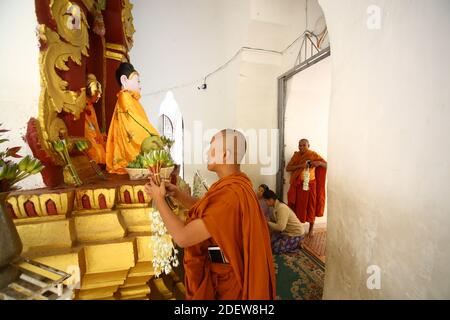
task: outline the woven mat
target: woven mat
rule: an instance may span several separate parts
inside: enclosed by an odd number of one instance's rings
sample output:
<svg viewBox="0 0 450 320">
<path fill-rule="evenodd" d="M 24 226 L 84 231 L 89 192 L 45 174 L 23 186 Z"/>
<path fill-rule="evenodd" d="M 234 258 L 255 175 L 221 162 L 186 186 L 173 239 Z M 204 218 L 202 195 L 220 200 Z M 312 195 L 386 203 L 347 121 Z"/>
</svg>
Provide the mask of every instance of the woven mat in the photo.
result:
<svg viewBox="0 0 450 320">
<path fill-rule="evenodd" d="M 312 238 L 308 237 L 306 237 L 302 244 L 304 249 L 305 249 L 317 258 L 324 263 L 325 263 L 326 257 L 325 251 L 326 247 L 326 229 L 317 229 L 319 230 L 314 230 L 314 233 Z"/>
</svg>

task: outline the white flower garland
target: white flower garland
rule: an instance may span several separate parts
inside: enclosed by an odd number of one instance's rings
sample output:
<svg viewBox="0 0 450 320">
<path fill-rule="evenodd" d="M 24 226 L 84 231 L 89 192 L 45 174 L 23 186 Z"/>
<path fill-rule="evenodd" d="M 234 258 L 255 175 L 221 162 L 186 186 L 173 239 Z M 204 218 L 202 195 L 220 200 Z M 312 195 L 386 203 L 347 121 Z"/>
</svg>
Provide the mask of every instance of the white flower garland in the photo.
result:
<svg viewBox="0 0 450 320">
<path fill-rule="evenodd" d="M 156 277 L 158 277 L 163 273 L 168 274 L 172 271 L 172 267 L 177 267 L 179 263 L 177 256 L 178 251 L 173 244 L 172 239 L 168 233 L 163 221 L 158 210 L 153 209 L 151 213 L 151 228 L 152 232 L 151 241 L 153 249 L 153 257 L 152 261 L 155 274 Z"/>
</svg>

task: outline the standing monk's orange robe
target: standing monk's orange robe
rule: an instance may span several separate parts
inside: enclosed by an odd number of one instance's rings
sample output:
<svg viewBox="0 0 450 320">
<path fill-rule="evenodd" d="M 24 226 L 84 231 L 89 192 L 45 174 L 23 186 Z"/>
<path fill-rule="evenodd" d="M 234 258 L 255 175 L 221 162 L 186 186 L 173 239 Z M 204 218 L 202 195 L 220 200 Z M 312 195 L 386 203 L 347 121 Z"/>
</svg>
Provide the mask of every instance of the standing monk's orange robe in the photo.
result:
<svg viewBox="0 0 450 320">
<path fill-rule="evenodd" d="M 276 288 L 274 267 L 268 227 L 249 179 L 243 172 L 225 177 L 213 184 L 205 196 L 192 207 L 188 214 L 187 223 L 195 219 L 201 218 L 210 234 L 211 238 L 196 245 L 186 248 L 184 252 L 184 260 L 186 295 L 186 299 L 207 300 L 219 299 L 232 300 L 242 299 L 247 300 L 265 300 L 276 299 Z M 208 254 L 208 247 L 219 245 L 230 264 L 212 263 Z"/>
<path fill-rule="evenodd" d="M 126 90 L 122 90 L 117 94 L 118 98 L 110 125 L 106 146 L 106 163 L 108 172 L 119 174 L 126 174 L 125 167 L 132 161 L 133 161 L 140 152 L 141 145 L 144 139 L 151 134 L 159 135 L 156 129 L 151 125 L 143 108 L 139 102 L 140 94 Z"/>
<path fill-rule="evenodd" d="M 91 143 L 91 147 L 87 151 L 87 152 L 91 159 L 95 161 L 98 164 L 105 164 L 106 159 L 105 144 L 103 136 L 100 131 L 94 107 L 92 101 L 87 100 L 87 105 L 85 111 L 85 136 L 87 140 Z"/>
<path fill-rule="evenodd" d="M 299 169 L 291 173 L 290 186 L 287 196 L 288 200 L 288 206 L 294 211 L 301 222 L 303 223 L 307 222 L 314 223 L 316 217 L 320 217 L 323 216 L 325 205 L 325 190 L 326 168 L 321 167 L 309 168 L 310 172 L 309 190 L 307 191 L 303 190 L 303 173 L 304 169 Z M 309 150 L 302 154 L 298 151 L 294 153 L 293 157 L 288 164 L 288 166 L 306 164 L 306 160 L 326 162 L 321 156 L 312 150 Z"/>
</svg>

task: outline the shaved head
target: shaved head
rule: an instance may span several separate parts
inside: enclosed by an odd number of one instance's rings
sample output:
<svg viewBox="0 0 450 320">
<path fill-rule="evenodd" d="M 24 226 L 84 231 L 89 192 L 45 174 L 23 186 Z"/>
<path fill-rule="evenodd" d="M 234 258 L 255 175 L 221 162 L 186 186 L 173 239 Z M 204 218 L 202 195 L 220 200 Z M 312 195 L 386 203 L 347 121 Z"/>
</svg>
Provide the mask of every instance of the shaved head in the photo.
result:
<svg viewBox="0 0 450 320">
<path fill-rule="evenodd" d="M 300 140 L 299 143 L 304 142 L 306 142 L 309 146 L 309 140 L 304 138 Z"/>
<path fill-rule="evenodd" d="M 212 137 L 211 142 L 211 148 L 209 154 L 209 163 L 220 164 L 226 164 L 239 165 L 244 157 L 246 152 L 246 140 L 244 135 L 240 131 L 233 129 L 223 129 Z"/>
<path fill-rule="evenodd" d="M 299 143 L 298 147 L 301 154 L 302 152 L 302 154 L 307 151 L 308 151 L 308 150 L 310 146 L 309 141 L 306 139 L 304 138 L 300 140 Z"/>
</svg>

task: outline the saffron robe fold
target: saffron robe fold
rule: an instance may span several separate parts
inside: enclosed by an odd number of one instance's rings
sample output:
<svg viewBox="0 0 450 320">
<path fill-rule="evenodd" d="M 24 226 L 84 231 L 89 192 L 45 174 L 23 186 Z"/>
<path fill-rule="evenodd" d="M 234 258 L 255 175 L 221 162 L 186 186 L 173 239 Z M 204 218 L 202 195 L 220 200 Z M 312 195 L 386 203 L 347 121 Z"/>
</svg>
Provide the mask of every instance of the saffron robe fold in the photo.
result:
<svg viewBox="0 0 450 320">
<path fill-rule="evenodd" d="M 290 186 L 287 196 L 288 200 L 288 206 L 294 211 L 301 222 L 303 223 L 307 222 L 314 223 L 316 217 L 320 217 L 324 215 L 325 202 L 326 198 L 325 193 L 326 168 L 321 167 L 309 168 L 310 172 L 309 190 L 307 191 L 303 190 L 303 175 L 304 169 L 299 169 L 291 173 Z M 292 158 L 288 164 L 288 166 L 295 165 L 304 165 L 307 160 L 326 162 L 321 156 L 312 150 L 309 150 L 304 153 L 295 152 Z"/>
<path fill-rule="evenodd" d="M 103 136 L 100 131 L 95 110 L 92 102 L 88 100 L 87 105 L 85 111 L 85 136 L 87 140 L 91 143 L 91 147 L 87 151 L 87 152 L 91 159 L 95 161 L 98 164 L 105 164 L 106 159 L 105 148 L 105 144 Z"/>
<path fill-rule="evenodd" d="M 143 108 L 139 102 L 140 94 L 126 90 L 122 90 L 117 94 L 118 98 L 110 125 L 106 146 L 106 163 L 108 172 L 119 174 L 126 174 L 125 167 L 132 161 L 133 161 L 140 152 L 141 145 L 144 139 L 148 137 L 150 134 L 159 135 L 158 131 L 151 125 Z"/>
<path fill-rule="evenodd" d="M 206 300 L 221 299 L 232 300 L 237 299 L 262 300 L 275 299 L 276 293 L 275 274 L 268 227 L 249 179 L 243 172 L 225 177 L 213 184 L 205 196 L 192 207 L 188 214 L 187 223 L 195 219 L 202 219 L 211 235 L 210 239 L 185 249 L 184 256 L 186 299 L 201 299 Z M 208 247 L 218 245 L 222 250 L 230 264 L 212 263 L 208 255 Z"/>
</svg>

